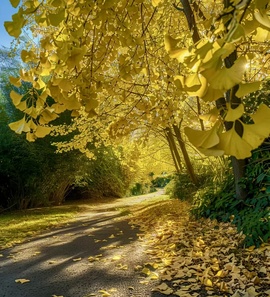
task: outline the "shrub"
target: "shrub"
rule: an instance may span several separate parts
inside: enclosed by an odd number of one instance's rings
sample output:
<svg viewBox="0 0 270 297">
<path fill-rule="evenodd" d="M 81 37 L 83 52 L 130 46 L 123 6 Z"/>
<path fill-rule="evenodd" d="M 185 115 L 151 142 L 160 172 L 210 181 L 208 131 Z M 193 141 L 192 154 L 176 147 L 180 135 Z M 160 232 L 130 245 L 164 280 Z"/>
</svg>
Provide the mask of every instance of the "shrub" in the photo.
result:
<svg viewBox="0 0 270 297">
<path fill-rule="evenodd" d="M 129 186 L 129 181 L 126 176 L 120 161 L 114 152 L 112 148 L 108 147 L 102 147 L 96 150 L 96 159 L 90 160 L 84 160 L 84 166 L 83 170 L 78 177 L 74 185 L 76 187 L 80 187 L 84 192 L 84 197 L 86 196 L 90 198 L 93 197 L 123 197 L 125 194 Z"/>
<path fill-rule="evenodd" d="M 154 192 L 156 191 L 155 187 L 151 184 L 147 183 L 142 183 L 136 182 L 129 190 L 129 191 L 128 195 L 137 196 L 137 195 L 141 195 Z"/>
<path fill-rule="evenodd" d="M 170 182 L 171 178 L 171 176 L 159 176 L 157 177 L 151 181 L 152 185 L 155 187 L 159 188 L 163 188 Z"/>
<path fill-rule="evenodd" d="M 242 185 L 246 189 L 247 195 L 246 199 L 243 201 L 236 199 L 234 181 L 232 173 L 228 172 L 223 181 L 216 185 L 209 185 L 203 189 L 201 189 L 196 193 L 192 213 L 197 217 L 207 217 L 221 221 L 228 222 L 230 221 L 237 226 L 238 231 L 245 233 L 244 245 L 249 246 L 253 245 L 258 246 L 263 242 L 266 242 L 270 237 L 270 149 L 270 144 L 265 142 L 260 148 L 254 151 L 247 165 L 245 178 L 241 181 Z"/>
<path fill-rule="evenodd" d="M 173 198 L 178 198 L 182 200 L 192 200 L 193 194 L 194 193 L 196 192 L 197 188 L 192 182 L 190 178 L 187 174 L 175 174 L 175 175 L 167 185 L 166 184 L 165 190 L 165 194 L 166 194 Z"/>
</svg>

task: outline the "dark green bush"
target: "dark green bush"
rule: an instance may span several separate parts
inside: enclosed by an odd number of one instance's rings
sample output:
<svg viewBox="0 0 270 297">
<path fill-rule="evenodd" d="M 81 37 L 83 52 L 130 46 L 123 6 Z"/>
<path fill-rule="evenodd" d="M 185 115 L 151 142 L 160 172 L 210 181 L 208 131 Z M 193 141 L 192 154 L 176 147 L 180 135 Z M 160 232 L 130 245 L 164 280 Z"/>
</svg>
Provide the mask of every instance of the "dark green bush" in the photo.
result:
<svg viewBox="0 0 270 297">
<path fill-rule="evenodd" d="M 163 188 L 170 182 L 171 178 L 171 176 L 159 176 L 157 177 L 151 181 L 152 185 L 155 187 L 159 188 Z"/>
<path fill-rule="evenodd" d="M 265 142 L 261 147 L 253 152 L 252 156 L 249 160 L 246 169 L 246 177 L 240 182 L 246 191 L 247 195 L 246 199 L 242 201 L 236 199 L 234 187 L 234 180 L 232 174 L 228 173 L 223 181 L 217 185 L 209 184 L 204 189 L 200 189 L 196 194 L 194 201 L 194 206 L 192 212 L 196 217 L 208 217 L 212 219 L 217 219 L 218 221 L 231 222 L 236 225 L 239 232 L 243 232 L 245 235 L 244 245 L 249 246 L 254 245 L 259 246 L 262 242 L 266 242 L 270 237 L 270 149 L 269 143 Z"/>
<path fill-rule="evenodd" d="M 156 188 L 151 184 L 146 183 L 142 183 L 136 182 L 129 190 L 128 196 L 129 195 L 134 196 L 141 195 L 154 192 L 156 191 Z"/>
<path fill-rule="evenodd" d="M 165 189 L 165 193 L 171 197 L 174 198 L 178 198 L 182 200 L 192 200 L 194 192 L 195 193 L 197 189 L 197 188 L 192 182 L 188 174 L 175 174 L 175 175 L 171 180 L 166 186 Z"/>
</svg>

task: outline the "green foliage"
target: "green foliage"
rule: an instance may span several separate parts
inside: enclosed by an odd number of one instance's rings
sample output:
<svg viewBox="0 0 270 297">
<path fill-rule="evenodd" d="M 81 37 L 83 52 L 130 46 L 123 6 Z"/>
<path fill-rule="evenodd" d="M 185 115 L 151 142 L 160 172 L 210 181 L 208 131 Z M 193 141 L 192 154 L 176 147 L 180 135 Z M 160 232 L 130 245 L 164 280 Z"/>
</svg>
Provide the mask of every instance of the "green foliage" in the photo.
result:
<svg viewBox="0 0 270 297">
<path fill-rule="evenodd" d="M 0 165 L 0 206 L 3 208 L 27 208 L 42 205 L 57 204 L 61 203 L 65 196 L 69 185 L 73 182 L 76 171 L 77 154 L 66 153 L 62 155 L 58 155 L 54 153 L 54 148 L 49 144 L 48 140 L 40 140 L 35 143 L 29 143 L 20 135 L 15 134 L 7 127 L 7 114 L 1 109 L 0 116 Z"/>
<path fill-rule="evenodd" d="M 137 182 L 130 188 L 129 193 L 130 191 L 129 195 L 135 196 L 155 192 L 156 190 L 154 186 L 152 184 L 144 183 Z"/>
<path fill-rule="evenodd" d="M 2 67 L 0 73 L 0 84 L 1 88 L 0 95 L 0 208 L 7 209 L 16 208 L 20 209 L 45 205 L 59 205 L 73 188 L 78 188 L 86 192 L 87 197 L 115 196 L 120 197 L 125 194 L 130 182 L 125 173 L 119 160 L 110 148 L 102 148 L 95 151 L 96 155 L 96 160 L 91 160 L 77 151 L 65 152 L 61 154 L 56 154 L 55 149 L 51 144 L 52 141 L 67 141 L 74 135 L 60 136 L 54 137 L 50 136 L 40 139 L 33 143 L 25 140 L 25 136 L 16 134 L 9 129 L 8 123 L 18 119 L 22 116 L 22 112 L 15 108 L 9 96 L 11 90 L 15 91 L 19 94 L 28 90 L 32 85 L 23 81 L 20 88 L 13 86 L 9 81 L 9 76 L 13 75 L 20 66 L 15 56 L 8 59 L 9 55 L 8 51 L 0 48 L 0 59 Z M 55 120 L 56 124 L 70 124 L 70 111 L 65 111 L 60 117 Z M 94 148 L 94 144 L 90 145 Z"/>
<path fill-rule="evenodd" d="M 241 180 L 241 185 L 245 188 L 247 195 L 246 199 L 243 201 L 235 199 L 234 180 L 232 174 L 228 171 L 223 181 L 215 185 L 210 183 L 205 187 L 197 192 L 194 201 L 194 206 L 192 212 L 196 217 L 208 217 L 212 219 L 217 219 L 218 221 L 231 222 L 236 225 L 239 232 L 243 232 L 245 236 L 244 244 L 248 246 L 254 245 L 259 246 L 262 242 L 266 242 L 270 237 L 270 149 L 269 143 L 265 142 L 260 148 L 254 151 L 246 167 L 246 173 L 245 178 Z"/>
<path fill-rule="evenodd" d="M 124 172 L 119 159 L 118 159 L 111 147 L 106 148 L 104 147 L 96 150 L 96 159 L 92 160 L 88 160 L 85 164 L 84 170 L 76 181 L 75 185 L 82 187 L 87 194 L 88 197 L 123 197 L 125 194 L 129 185 L 129 181 Z"/>
<path fill-rule="evenodd" d="M 8 212 L 1 214 L 0 219 L 0 228 L 1 232 L 0 241 L 0 249 L 8 248 L 15 244 L 20 243 L 28 237 L 38 234 L 43 231 L 46 231 L 50 228 L 54 227 L 58 227 L 70 220 L 80 211 L 85 211 L 85 205 L 81 206 L 81 205 L 72 204 L 72 205 L 59 206 L 55 207 L 38 208 L 27 210 L 19 210 Z"/>
<path fill-rule="evenodd" d="M 182 200 L 191 200 L 194 192 L 195 193 L 197 189 L 197 188 L 191 180 L 188 174 L 176 174 L 166 186 L 165 189 L 165 193 L 171 197 L 174 198 L 178 198 Z"/>
<path fill-rule="evenodd" d="M 153 180 L 151 182 L 154 187 L 162 188 L 166 186 L 170 181 L 171 180 L 171 176 L 159 176 L 157 177 Z"/>
</svg>

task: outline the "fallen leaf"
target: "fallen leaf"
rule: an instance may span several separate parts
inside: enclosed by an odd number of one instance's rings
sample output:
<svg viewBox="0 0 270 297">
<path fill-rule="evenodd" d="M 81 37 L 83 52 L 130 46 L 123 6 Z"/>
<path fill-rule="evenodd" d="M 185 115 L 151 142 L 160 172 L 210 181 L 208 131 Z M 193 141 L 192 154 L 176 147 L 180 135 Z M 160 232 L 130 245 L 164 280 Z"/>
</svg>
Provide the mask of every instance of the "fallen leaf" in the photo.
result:
<svg viewBox="0 0 270 297">
<path fill-rule="evenodd" d="M 209 279 L 205 279 L 204 281 L 204 285 L 210 287 L 214 286 L 213 285 L 212 281 Z"/>
<path fill-rule="evenodd" d="M 90 262 L 99 261 L 102 256 L 102 254 L 98 254 L 100 255 L 92 256 L 88 257 L 88 261 Z"/>
<path fill-rule="evenodd" d="M 150 283 L 149 282 L 148 280 L 141 280 L 139 283 L 146 285 Z"/>
<path fill-rule="evenodd" d="M 123 270 L 127 270 L 128 268 L 129 267 L 125 264 L 118 264 L 117 267 L 118 269 Z"/>
<path fill-rule="evenodd" d="M 151 272 L 149 276 L 151 280 L 155 280 L 159 279 L 159 277 L 158 273 L 154 272 Z"/>
<path fill-rule="evenodd" d="M 24 284 L 25 283 L 30 282 L 30 280 L 26 279 L 16 279 L 15 282 L 18 283 Z"/>
<path fill-rule="evenodd" d="M 120 255 L 115 255 L 112 259 L 112 261 L 116 261 L 121 259 L 122 256 Z"/>
<path fill-rule="evenodd" d="M 113 234 L 108 237 L 108 238 L 113 239 L 111 238 L 115 238 L 115 235 Z"/>
<path fill-rule="evenodd" d="M 259 271 L 261 273 L 267 274 L 267 270 L 266 267 L 261 267 Z"/>
<path fill-rule="evenodd" d="M 167 290 L 163 291 L 162 290 L 162 294 L 167 295 L 171 295 L 173 293 L 173 289 L 169 288 Z"/>
<path fill-rule="evenodd" d="M 116 245 L 107 245 L 109 246 L 101 247 L 100 250 L 104 250 L 113 249 L 119 247 Z"/>
<path fill-rule="evenodd" d="M 245 291 L 249 294 L 248 295 L 247 297 L 254 297 L 258 295 L 258 294 L 255 289 L 254 287 L 250 287 Z"/>
<path fill-rule="evenodd" d="M 151 269 L 147 269 L 149 268 L 144 267 L 141 272 L 143 274 L 147 276 L 149 275 L 151 271 L 149 270 Z"/>
<path fill-rule="evenodd" d="M 164 291 L 168 289 L 168 285 L 167 284 L 163 282 L 164 283 L 162 283 L 158 286 L 154 289 L 156 290 L 161 291 Z"/>
<path fill-rule="evenodd" d="M 82 260 L 81 256 L 80 258 L 75 258 L 74 257 L 73 262 L 80 261 Z"/>
<path fill-rule="evenodd" d="M 34 256 L 41 254 L 42 253 L 38 251 L 34 253 L 31 255 Z"/>
<path fill-rule="evenodd" d="M 102 297 L 105 297 L 110 296 L 112 295 L 108 292 L 104 290 L 99 290 L 98 292 L 102 294 Z"/>
</svg>

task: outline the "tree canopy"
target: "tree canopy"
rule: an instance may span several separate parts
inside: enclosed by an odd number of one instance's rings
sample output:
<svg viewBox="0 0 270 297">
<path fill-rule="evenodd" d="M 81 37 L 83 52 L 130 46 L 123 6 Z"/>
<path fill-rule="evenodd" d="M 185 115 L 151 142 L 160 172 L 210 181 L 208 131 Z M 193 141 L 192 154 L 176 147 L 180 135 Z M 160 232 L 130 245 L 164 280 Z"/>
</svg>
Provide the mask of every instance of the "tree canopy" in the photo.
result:
<svg viewBox="0 0 270 297">
<path fill-rule="evenodd" d="M 264 104 L 257 106 L 251 110 L 245 99 L 247 95 L 259 89 L 261 83 L 269 74 L 269 44 L 268 40 L 270 25 L 268 0 L 246 0 L 195 1 L 182 0 L 178 3 L 174 1 L 111 0 L 81 1 L 45 0 L 25 1 L 11 0 L 11 4 L 15 7 L 19 6 L 18 12 L 12 16 L 12 20 L 4 23 L 9 34 L 18 38 L 23 27 L 31 30 L 33 37 L 39 39 L 39 47 L 31 46 L 21 51 L 21 59 L 28 66 L 21 70 L 19 76 L 10 78 L 11 82 L 19 88 L 21 81 L 31 82 L 32 86 L 24 95 L 13 91 L 9 94 L 15 106 L 26 114 L 22 119 L 9 125 L 11 129 L 19 133 L 26 132 L 29 141 L 46 136 L 54 129 L 51 124 L 63 111 L 70 110 L 72 116 L 76 118 L 76 127 L 80 127 L 79 141 L 74 140 L 73 146 L 87 152 L 87 143 L 94 140 L 98 143 L 124 135 L 143 135 L 147 138 L 149 131 L 154 128 L 165 129 L 184 121 L 185 133 L 192 144 L 204 154 L 217 156 L 225 154 L 241 159 L 251 156 L 251 151 L 259 146 L 270 133 L 270 108 Z"/>
</svg>

